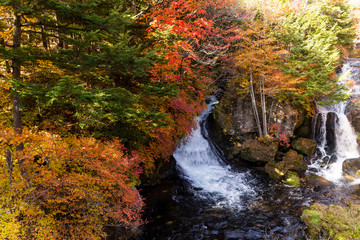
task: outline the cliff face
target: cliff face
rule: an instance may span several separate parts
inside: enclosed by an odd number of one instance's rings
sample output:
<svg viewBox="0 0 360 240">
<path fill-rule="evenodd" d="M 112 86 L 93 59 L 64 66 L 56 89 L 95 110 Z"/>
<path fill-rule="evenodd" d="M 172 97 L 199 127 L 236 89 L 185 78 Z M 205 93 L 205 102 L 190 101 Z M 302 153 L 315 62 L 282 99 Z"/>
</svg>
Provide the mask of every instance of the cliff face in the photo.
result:
<svg viewBox="0 0 360 240">
<path fill-rule="evenodd" d="M 227 91 L 214 111 L 211 121 L 212 131 L 212 137 L 217 144 L 224 150 L 226 156 L 230 159 L 239 153 L 239 147 L 242 146 L 245 141 L 256 138 L 257 134 L 257 128 L 251 104 L 250 96 L 246 95 L 240 96 L 234 92 L 235 90 L 228 89 Z M 267 98 L 266 101 L 267 118 L 269 134 L 276 138 L 280 137 L 279 135 L 285 136 L 291 139 L 295 135 L 301 135 L 301 137 L 310 137 L 310 127 L 306 118 L 299 113 L 291 103 L 280 102 L 274 98 Z M 260 103 L 258 107 L 259 112 L 261 112 Z"/>
<path fill-rule="evenodd" d="M 311 120 L 298 111 L 292 103 L 280 102 L 275 98 L 267 98 L 266 114 L 268 123 L 269 135 L 259 138 L 257 132 L 257 127 L 251 104 L 250 96 L 245 95 L 239 97 L 233 90 L 228 90 L 223 97 L 215 109 L 209 121 L 210 131 L 211 137 L 222 150 L 229 161 L 236 164 L 250 163 L 259 166 L 263 166 L 265 171 L 275 180 L 289 183 L 294 182 L 294 186 L 299 186 L 299 181 L 286 181 L 291 178 L 298 179 L 298 175 L 303 175 L 307 168 L 306 160 L 313 157 L 316 147 L 316 142 L 310 139 Z M 259 113 L 261 111 L 260 105 L 258 106 Z"/>
</svg>

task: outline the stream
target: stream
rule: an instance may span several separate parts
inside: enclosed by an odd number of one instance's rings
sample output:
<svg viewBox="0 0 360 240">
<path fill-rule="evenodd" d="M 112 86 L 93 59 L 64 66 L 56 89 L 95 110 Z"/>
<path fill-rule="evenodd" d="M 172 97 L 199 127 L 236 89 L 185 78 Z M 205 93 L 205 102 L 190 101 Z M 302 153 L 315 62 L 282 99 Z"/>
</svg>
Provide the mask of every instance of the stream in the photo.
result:
<svg viewBox="0 0 360 240">
<path fill-rule="evenodd" d="M 316 188 L 312 187 L 296 188 L 272 181 L 264 171 L 253 166 L 235 166 L 226 161 L 220 150 L 211 140 L 208 133 L 208 116 L 217 103 L 214 99 L 208 104 L 208 108 L 198 118 L 198 126 L 182 145 L 175 151 L 174 156 L 176 160 L 176 173 L 162 181 L 159 185 L 143 188 L 142 193 L 146 200 L 146 205 L 144 217 L 148 223 L 144 226 L 141 239 L 165 239 L 194 240 L 207 239 L 212 240 L 221 239 L 306 239 L 306 227 L 300 218 L 303 210 L 309 207 L 316 202 L 327 204 L 338 204 L 349 199 L 353 190 L 349 185 L 338 183 L 342 181 L 341 164 L 345 159 L 359 156 L 357 143 L 350 124 L 346 117 L 345 112 L 346 102 L 327 108 L 319 108 L 314 121 L 318 135 L 314 136 L 318 143 L 318 155 L 308 169 L 336 184 L 331 187 Z M 334 118 L 333 125 L 330 129 L 330 125 L 325 119 Z M 334 140 L 330 141 L 331 134 L 335 135 Z M 358 71 L 350 74 L 353 78 Z"/>
</svg>

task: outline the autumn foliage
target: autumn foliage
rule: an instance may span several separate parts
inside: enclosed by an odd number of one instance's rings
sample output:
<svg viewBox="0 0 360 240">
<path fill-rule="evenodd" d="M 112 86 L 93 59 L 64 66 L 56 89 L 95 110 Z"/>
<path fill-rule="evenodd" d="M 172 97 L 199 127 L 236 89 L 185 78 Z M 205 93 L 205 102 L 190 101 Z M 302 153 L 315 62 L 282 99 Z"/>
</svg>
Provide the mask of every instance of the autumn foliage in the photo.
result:
<svg viewBox="0 0 360 240">
<path fill-rule="evenodd" d="M 99 239 L 105 236 L 104 223 L 128 227 L 141 224 L 140 216 L 143 203 L 141 198 L 135 187 L 139 180 L 140 171 L 139 167 L 140 159 L 136 156 L 131 156 L 119 141 L 115 140 L 103 142 L 90 138 L 80 137 L 82 138 L 72 137 L 62 138 L 58 135 L 43 131 L 24 129 L 23 134 L 18 135 L 12 130 L 3 126 L 0 134 L 1 160 L 1 177 L 0 182 L 1 188 L 0 239 Z M 6 157 L 6 151 L 10 151 L 13 164 L 9 167 Z M 25 145 L 24 150 L 16 152 L 15 147 L 21 143 Z"/>
<path fill-rule="evenodd" d="M 98 239 L 106 235 L 105 226 L 128 228 L 135 227 L 142 223 L 140 216 L 143 202 L 137 188 L 140 174 L 151 175 L 161 163 L 170 157 L 178 144 L 195 126 L 194 118 L 205 108 L 204 96 L 213 92 L 215 80 L 225 75 L 232 77 L 229 86 L 248 90 L 250 83 L 249 76 L 254 78 L 255 94 L 261 93 L 264 103 L 267 96 L 280 96 L 284 100 L 293 100 L 309 106 L 316 99 L 338 93 L 334 80 L 327 81 L 333 74 L 340 55 L 337 46 L 351 42 L 352 31 L 347 16 L 347 8 L 339 1 L 328 1 L 329 7 L 316 0 L 317 8 L 295 10 L 306 1 L 275 1 L 277 5 L 265 3 L 260 7 L 241 7 L 249 1 L 213 0 L 117 1 L 113 0 L 93 1 L 54 0 L 48 1 L 29 1 L 9 0 L 0 2 L 0 92 L 2 99 L 0 106 L 0 165 L 2 172 L 0 179 L 0 239 Z M 313 42 L 332 41 L 324 50 Z M 307 17 L 313 17 L 319 24 L 307 22 Z"/>
<path fill-rule="evenodd" d="M 237 13 L 231 0 L 203 1 L 187 0 L 165 1 L 56 1 L 25 1 L 11 0 L 1 2 L 0 23 L 0 91 L 2 95 L 0 122 L 0 166 L 3 173 L 1 180 L 0 239 L 98 239 L 105 236 L 107 226 L 125 228 L 137 227 L 142 222 L 140 217 L 143 201 L 137 189 L 140 173 L 150 175 L 156 170 L 157 165 L 171 156 L 179 141 L 191 132 L 195 124 L 194 119 L 205 107 L 204 96 L 212 91 L 214 79 L 220 66 L 225 63 L 232 44 L 238 38 L 235 32 L 241 11 Z"/>
</svg>

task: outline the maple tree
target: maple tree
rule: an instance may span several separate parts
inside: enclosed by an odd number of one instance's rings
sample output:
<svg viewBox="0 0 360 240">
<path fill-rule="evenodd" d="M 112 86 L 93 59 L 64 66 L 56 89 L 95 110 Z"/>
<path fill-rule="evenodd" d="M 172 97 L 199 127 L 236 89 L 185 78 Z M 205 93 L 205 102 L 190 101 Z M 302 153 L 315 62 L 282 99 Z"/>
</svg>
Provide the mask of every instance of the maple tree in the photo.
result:
<svg viewBox="0 0 360 240">
<path fill-rule="evenodd" d="M 49 132 L 24 129 L 22 134 L 17 134 L 9 128 L 3 126 L 0 134 L 1 144 L 1 156 L 5 156 L 10 147 L 12 154 L 12 164 L 10 168 L 4 157 L 0 157 L 2 172 L 0 181 L 1 191 L 0 237 L 4 239 L 8 238 L 15 239 L 98 239 L 105 236 L 104 223 L 127 227 L 137 225 L 141 223 L 140 215 L 143 203 L 138 191 L 133 187 L 138 183 L 140 171 L 139 166 L 141 160 L 135 155 L 129 155 L 120 142 L 116 140 L 103 142 L 90 138 L 78 138 L 74 136 L 63 138 Z M 25 147 L 20 151 L 15 151 L 15 147 L 21 142 Z M 21 168 L 27 169 L 27 174 L 21 174 Z M 21 167 L 19 161 L 23 161 Z"/>
<path fill-rule="evenodd" d="M 171 156 L 179 140 L 190 133 L 195 124 L 194 117 L 204 109 L 204 96 L 212 86 L 211 76 L 219 63 L 223 62 L 236 36 L 233 31 L 231 1 L 220 0 L 215 2 L 185 0 L 173 1 L 82 1 L 24 1 L 0 1 L 1 13 L 0 57 L 2 105 L 1 126 L 1 166 L 4 173 L 0 181 L 3 188 L 1 203 L 1 236 L 16 239 L 38 238 L 43 239 L 96 239 L 105 235 L 104 229 L 106 225 L 125 227 L 136 226 L 141 223 L 139 216 L 143 202 L 134 185 L 138 182 L 141 164 L 150 175 L 156 164 Z M 9 111 L 13 105 L 16 112 Z"/>
</svg>

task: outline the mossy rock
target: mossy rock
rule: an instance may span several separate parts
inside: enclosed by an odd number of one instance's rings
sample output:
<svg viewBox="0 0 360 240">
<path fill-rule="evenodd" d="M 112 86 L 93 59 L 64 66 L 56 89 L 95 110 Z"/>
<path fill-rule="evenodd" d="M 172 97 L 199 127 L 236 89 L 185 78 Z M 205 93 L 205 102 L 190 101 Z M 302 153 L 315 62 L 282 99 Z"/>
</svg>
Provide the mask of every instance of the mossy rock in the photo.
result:
<svg viewBox="0 0 360 240">
<path fill-rule="evenodd" d="M 266 163 L 265 170 L 265 172 L 268 173 L 271 178 L 277 181 L 281 181 L 282 180 L 291 185 L 293 185 L 296 183 L 292 183 L 290 179 L 295 175 L 297 176 L 297 172 L 302 174 L 306 171 L 307 167 L 307 163 L 303 160 L 303 156 L 299 154 L 294 150 L 290 150 L 290 151 L 286 153 L 282 159 L 282 161 L 277 162 L 273 160 L 269 161 L 267 165 Z M 297 187 L 300 184 L 296 184 Z M 286 180 L 289 178 L 289 181 Z"/>
<path fill-rule="evenodd" d="M 283 159 L 285 169 L 288 170 L 299 172 L 305 172 L 307 169 L 307 164 L 304 160 L 303 156 L 299 154 L 295 151 L 293 150 L 289 150 L 289 152 L 287 152 Z"/>
<path fill-rule="evenodd" d="M 293 172 L 288 172 L 285 177 L 285 178 L 282 182 L 284 183 L 295 187 L 298 188 L 300 187 L 300 179 L 297 173 Z"/>
<path fill-rule="evenodd" d="M 315 153 L 317 145 L 315 140 L 310 139 L 306 138 L 299 138 L 297 139 L 293 140 L 291 144 L 292 148 L 296 150 L 300 153 L 308 157 L 308 158 L 312 157 Z"/>
<path fill-rule="evenodd" d="M 301 217 L 304 222 L 308 228 L 308 232 L 312 240 L 313 239 L 318 239 L 321 237 L 326 239 L 341 240 L 356 240 L 360 239 L 360 205 L 355 204 L 345 207 L 334 205 L 329 206 L 321 204 L 316 203 L 308 209 L 304 211 Z"/>
<path fill-rule="evenodd" d="M 342 167 L 343 167 L 343 171 L 344 175 L 348 175 L 353 177 L 356 178 L 360 178 L 360 158 L 356 158 L 352 159 L 348 159 L 344 161 Z"/>
<path fill-rule="evenodd" d="M 282 163 L 283 162 L 279 162 L 271 161 L 265 165 L 265 171 L 270 177 L 271 178 L 276 181 L 281 181 L 285 176 L 287 172 L 284 168 L 284 167 Z"/>
<path fill-rule="evenodd" d="M 312 174 L 305 176 L 306 183 L 308 186 L 321 188 L 325 188 L 334 187 L 335 185 L 323 177 Z"/>
<path fill-rule="evenodd" d="M 242 147 L 240 155 L 242 159 L 259 164 L 265 164 L 275 159 L 275 156 L 278 150 L 278 144 L 275 142 L 271 143 L 268 145 L 264 143 L 262 143 L 255 139 L 250 139 L 245 142 Z"/>
</svg>

